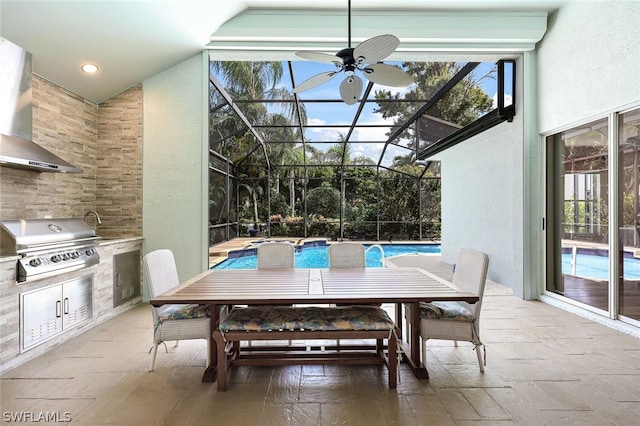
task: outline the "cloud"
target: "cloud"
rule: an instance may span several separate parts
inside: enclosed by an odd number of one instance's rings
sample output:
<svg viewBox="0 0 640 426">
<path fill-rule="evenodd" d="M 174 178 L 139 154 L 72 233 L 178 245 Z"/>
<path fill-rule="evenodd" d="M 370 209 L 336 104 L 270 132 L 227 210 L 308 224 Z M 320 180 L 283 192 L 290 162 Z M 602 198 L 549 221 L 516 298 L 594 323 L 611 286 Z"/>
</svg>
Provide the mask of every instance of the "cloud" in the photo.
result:
<svg viewBox="0 0 640 426">
<path fill-rule="evenodd" d="M 493 103 L 492 106 L 495 110 L 498 106 L 498 95 L 499 94 L 495 93 L 492 98 Z M 505 105 L 511 105 L 513 101 L 512 96 L 507 94 L 504 95 L 505 101 Z"/>
</svg>

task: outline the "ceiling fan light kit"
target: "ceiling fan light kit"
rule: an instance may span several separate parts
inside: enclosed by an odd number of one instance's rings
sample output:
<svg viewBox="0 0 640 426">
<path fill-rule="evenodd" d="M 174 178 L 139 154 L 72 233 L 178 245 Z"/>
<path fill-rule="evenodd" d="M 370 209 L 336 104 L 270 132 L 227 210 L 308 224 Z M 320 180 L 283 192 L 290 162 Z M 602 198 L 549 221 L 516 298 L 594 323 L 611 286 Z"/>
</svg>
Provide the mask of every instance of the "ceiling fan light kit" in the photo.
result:
<svg viewBox="0 0 640 426">
<path fill-rule="evenodd" d="M 333 55 L 318 52 L 306 51 L 295 52 L 297 57 L 317 62 L 332 64 L 336 65 L 337 71 L 324 72 L 311 77 L 295 87 L 293 92 L 297 93 L 308 90 L 327 82 L 344 70 L 345 78 L 340 85 L 340 94 L 342 99 L 346 104 L 351 105 L 357 102 L 362 92 L 363 81 L 354 71 L 359 70 L 369 82 L 394 87 L 406 87 L 414 83 L 413 77 L 397 67 L 385 64 L 381 62 L 395 51 L 400 42 L 396 36 L 389 34 L 380 35 L 367 39 L 354 48 L 351 47 L 351 4 L 349 0 L 349 18 L 348 37 L 349 47 L 343 49 Z"/>
</svg>

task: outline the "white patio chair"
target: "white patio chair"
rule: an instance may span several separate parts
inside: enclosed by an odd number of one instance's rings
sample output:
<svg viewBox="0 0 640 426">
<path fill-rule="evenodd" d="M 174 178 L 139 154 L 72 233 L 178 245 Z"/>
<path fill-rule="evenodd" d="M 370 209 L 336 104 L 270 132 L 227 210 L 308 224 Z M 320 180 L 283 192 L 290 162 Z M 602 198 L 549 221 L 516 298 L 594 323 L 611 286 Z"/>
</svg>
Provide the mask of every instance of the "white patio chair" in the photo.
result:
<svg viewBox="0 0 640 426">
<path fill-rule="evenodd" d="M 295 249 L 292 243 L 284 241 L 278 241 L 274 242 L 266 242 L 259 245 L 257 249 L 257 269 L 281 269 L 294 268 L 294 261 Z"/>
<path fill-rule="evenodd" d="M 480 339 L 480 315 L 489 261 L 488 255 L 472 249 L 463 249 L 457 254 L 453 283 L 458 289 L 478 295 L 479 301 L 473 305 L 466 302 L 437 302 L 420 304 L 420 332 L 422 343 L 422 361 L 426 366 L 427 343 L 428 339 L 452 340 L 456 342 L 461 341 L 470 342 L 474 345 L 481 373 L 486 365 L 486 352 Z M 480 350 L 483 346 L 484 358 Z"/>
<path fill-rule="evenodd" d="M 152 355 L 149 371 L 153 371 L 155 363 L 158 346 L 162 342 L 166 346 L 166 341 L 176 341 L 176 347 L 179 340 L 203 339 L 207 341 L 207 368 L 210 363 L 210 349 L 212 337 L 210 326 L 210 319 L 209 306 L 191 304 L 189 305 L 165 305 L 152 308 L 153 320 L 153 346 L 149 351 Z M 179 285 L 179 280 L 173 253 L 167 249 L 159 249 L 151 252 L 144 256 L 143 263 L 145 280 L 148 286 L 150 297 L 153 298 Z"/>
<path fill-rule="evenodd" d="M 294 268 L 295 260 L 295 248 L 293 244 L 287 241 L 274 241 L 260 244 L 257 249 L 257 269 L 283 269 Z M 251 346 L 251 341 L 249 341 L 247 346 Z M 289 339 L 289 346 L 293 342 Z"/>
<path fill-rule="evenodd" d="M 330 244 L 328 249 L 329 263 L 329 267 L 338 269 L 357 268 L 365 268 L 366 266 L 365 249 L 363 245 L 359 243 L 347 242 L 340 242 L 338 243 Z"/>
<path fill-rule="evenodd" d="M 334 269 L 365 268 L 366 264 L 365 248 L 362 244 L 350 242 L 337 242 L 329 245 L 328 251 L 329 263 L 329 268 Z M 334 306 L 349 306 L 346 304 L 337 304 Z M 339 338 L 336 342 L 337 346 L 341 346 Z M 380 306 L 380 304 L 372 304 L 376 306 Z"/>
</svg>

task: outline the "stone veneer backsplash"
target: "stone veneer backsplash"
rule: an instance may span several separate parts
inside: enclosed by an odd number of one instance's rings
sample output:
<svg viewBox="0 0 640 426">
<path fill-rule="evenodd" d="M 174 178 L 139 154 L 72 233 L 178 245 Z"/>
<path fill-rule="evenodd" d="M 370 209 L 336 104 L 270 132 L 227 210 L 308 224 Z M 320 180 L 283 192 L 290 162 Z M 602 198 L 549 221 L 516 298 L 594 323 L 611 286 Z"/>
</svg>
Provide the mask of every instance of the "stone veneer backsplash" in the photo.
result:
<svg viewBox="0 0 640 426">
<path fill-rule="evenodd" d="M 97 229 L 99 235 L 105 238 L 133 237 L 142 235 L 142 86 L 138 85 L 98 105 L 68 91 L 34 74 L 32 83 L 33 99 L 33 140 L 83 171 L 79 174 L 40 172 L 0 167 L 0 219 L 59 217 L 83 217 L 85 213 L 91 210 L 97 211 L 103 222 Z"/>
</svg>

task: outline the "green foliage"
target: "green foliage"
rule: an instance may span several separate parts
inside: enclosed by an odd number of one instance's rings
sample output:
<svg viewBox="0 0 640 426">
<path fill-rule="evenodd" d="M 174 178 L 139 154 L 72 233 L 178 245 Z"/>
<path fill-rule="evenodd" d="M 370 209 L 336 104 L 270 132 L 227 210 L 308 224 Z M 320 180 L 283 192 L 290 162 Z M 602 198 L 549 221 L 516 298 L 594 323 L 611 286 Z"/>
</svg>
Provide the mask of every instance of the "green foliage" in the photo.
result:
<svg viewBox="0 0 640 426">
<path fill-rule="evenodd" d="M 280 215 L 284 217 L 290 209 L 290 208 L 285 196 L 281 193 L 273 191 L 271 193 L 271 215 Z M 261 210 L 267 211 L 269 206 L 266 202 L 260 206 Z"/>
<path fill-rule="evenodd" d="M 211 68 L 234 100 L 272 99 L 268 110 L 263 102 L 240 102 L 236 105 L 255 127 L 264 145 L 250 132 L 215 89 L 211 90 L 210 100 L 211 108 L 210 118 L 211 148 L 232 160 L 238 188 L 239 220 L 265 219 L 271 216 L 285 219 L 269 221 L 272 236 L 324 236 L 337 239 L 340 235 L 340 191 L 344 187 L 344 235 L 351 238 L 363 233 L 372 240 L 377 236 L 379 223 L 381 237 L 405 236 L 411 238 L 423 237 L 440 239 L 440 181 L 429 173 L 420 181 L 424 166 L 415 164 L 415 153 L 397 157 L 390 171 L 365 156 L 352 158 L 352 142 L 345 142 L 346 135 L 339 135 L 335 145 L 320 150 L 309 142 L 303 147 L 290 142 L 300 139 L 298 127 L 290 125 L 298 119 L 292 116 L 293 94 L 287 93 L 280 81 L 285 73 L 282 62 L 212 62 Z M 468 76 L 425 114 L 450 123 L 452 127 L 468 125 L 492 108 L 492 101 L 481 89 L 478 80 Z M 388 91 L 376 91 L 376 99 L 387 96 L 393 99 L 429 99 L 462 68 L 458 63 L 429 63 L 405 62 L 402 67 L 415 77 L 416 83 L 408 93 L 391 95 Z M 385 118 L 391 118 L 397 125 L 413 115 L 415 103 L 408 107 L 399 102 L 380 102 L 376 110 Z M 210 190 L 211 211 L 217 213 L 216 222 L 227 220 L 223 210 L 237 205 L 226 206 L 227 194 L 222 189 L 224 180 L 213 180 Z M 408 147 L 413 148 L 415 128 L 410 126 L 401 137 L 409 141 Z M 301 121 L 306 123 L 306 113 L 301 110 Z M 225 163 L 214 167 L 224 171 Z M 421 126 L 418 130 L 422 134 L 428 134 Z M 270 168 L 265 167 L 268 157 Z"/>
<path fill-rule="evenodd" d="M 324 237 L 332 239 L 337 239 L 339 236 L 339 221 L 333 220 L 317 220 L 311 222 L 308 229 L 308 235 L 311 237 Z"/>
<path fill-rule="evenodd" d="M 453 127 L 461 127 L 466 126 L 493 109 L 493 101 L 482 89 L 480 85 L 480 79 L 489 77 L 484 76 L 477 80 L 470 74 L 449 91 L 437 102 L 426 111 L 425 115 L 443 120 Z M 391 99 L 395 100 L 406 99 L 429 99 L 463 68 L 460 63 L 452 62 L 405 62 L 401 65 L 408 73 L 414 77 L 416 83 L 409 92 L 392 94 L 390 90 L 378 90 L 375 94 L 376 99 Z M 415 114 L 415 105 L 401 102 L 381 102 L 374 111 L 381 113 L 384 118 L 393 118 L 396 124 L 404 123 Z M 408 127 L 399 138 L 409 141 L 410 147 L 415 147 L 416 137 L 414 127 Z M 411 164 L 415 162 L 414 153 L 394 158 L 394 165 Z M 426 126 L 429 120 L 419 120 L 419 130 L 421 135 L 426 135 L 430 133 Z"/>
<path fill-rule="evenodd" d="M 335 218 L 340 216 L 340 191 L 332 187 L 327 182 L 321 186 L 308 191 L 306 202 L 307 202 L 307 212 L 310 214 L 315 214 Z"/>
</svg>

